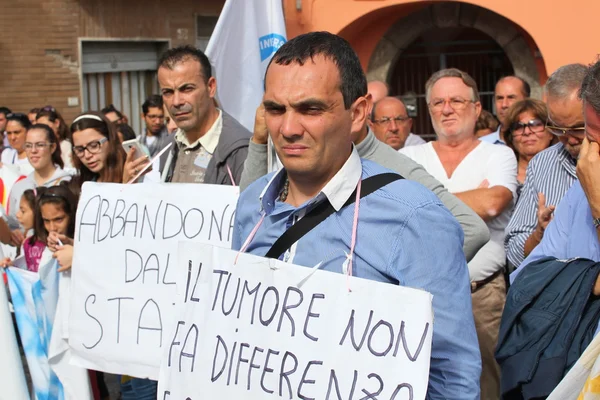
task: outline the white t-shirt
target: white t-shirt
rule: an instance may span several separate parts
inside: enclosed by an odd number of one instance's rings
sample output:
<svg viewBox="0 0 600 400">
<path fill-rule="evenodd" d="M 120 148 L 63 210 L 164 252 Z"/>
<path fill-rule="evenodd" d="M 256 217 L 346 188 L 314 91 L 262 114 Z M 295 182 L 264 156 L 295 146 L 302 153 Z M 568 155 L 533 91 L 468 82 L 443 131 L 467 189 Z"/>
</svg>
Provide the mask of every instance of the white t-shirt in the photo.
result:
<svg viewBox="0 0 600 400">
<path fill-rule="evenodd" d="M 4 164 L 10 165 L 14 165 L 18 167 L 22 175 L 28 175 L 35 170 L 34 169 L 29 162 L 28 158 L 26 157 L 22 159 L 18 159 L 18 153 L 15 149 L 7 148 L 2 151 L 2 153 L 0 157 L 0 161 Z"/>
<path fill-rule="evenodd" d="M 517 162 L 513 151 L 505 146 L 500 146 L 485 142 L 480 142 L 461 162 L 449 178 L 431 142 L 422 145 L 407 147 L 400 151 L 421 165 L 434 177 L 438 180 L 452 193 L 457 193 L 477 189 L 482 182 L 487 179 L 490 187 L 503 186 L 509 189 L 513 194 L 513 199 L 508 207 L 497 217 L 487 223 L 491 239 L 480 250 L 468 264 L 471 281 L 481 281 L 505 266 L 506 258 L 504 247 L 504 230 L 510 219 L 516 196 L 517 180 Z"/>
</svg>

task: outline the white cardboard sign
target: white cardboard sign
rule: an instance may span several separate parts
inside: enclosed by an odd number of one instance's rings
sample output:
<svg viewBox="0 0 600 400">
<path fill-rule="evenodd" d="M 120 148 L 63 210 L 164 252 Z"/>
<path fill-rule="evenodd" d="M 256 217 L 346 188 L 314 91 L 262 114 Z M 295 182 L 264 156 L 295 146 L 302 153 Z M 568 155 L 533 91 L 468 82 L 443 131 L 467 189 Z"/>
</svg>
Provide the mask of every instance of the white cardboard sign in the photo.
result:
<svg viewBox="0 0 600 400">
<path fill-rule="evenodd" d="M 160 376 L 158 400 L 237 399 L 252 399 L 293 398 L 329 400 L 371 398 L 395 400 L 424 399 L 427 391 L 432 337 L 432 297 L 428 292 L 318 270 L 310 277 L 311 269 L 242 253 L 235 264 L 236 252 L 207 245 L 181 243 L 179 252 L 177 317 L 165 344 Z"/>
<path fill-rule="evenodd" d="M 167 341 L 164 330 L 172 322 L 176 296 L 176 275 L 178 241 L 187 240 L 230 248 L 235 210 L 239 191 L 238 187 L 211 185 L 174 184 L 150 184 L 130 185 L 85 183 L 77 211 L 68 335 L 73 354 L 72 362 L 82 367 L 119 374 L 158 379 L 162 349 Z"/>
</svg>

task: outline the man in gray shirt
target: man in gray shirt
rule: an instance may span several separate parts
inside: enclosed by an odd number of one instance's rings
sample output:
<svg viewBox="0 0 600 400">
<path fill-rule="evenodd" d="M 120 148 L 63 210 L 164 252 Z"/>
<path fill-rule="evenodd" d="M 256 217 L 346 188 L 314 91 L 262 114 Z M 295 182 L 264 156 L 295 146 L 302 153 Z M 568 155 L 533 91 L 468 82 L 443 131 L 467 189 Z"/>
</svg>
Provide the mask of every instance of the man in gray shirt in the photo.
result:
<svg viewBox="0 0 600 400">
<path fill-rule="evenodd" d="M 443 185 L 429 174 L 423 167 L 406 156 L 399 153 L 384 143 L 378 140 L 365 124 L 364 128 L 353 141 L 360 157 L 370 160 L 398 173 L 406 179 L 416 181 L 434 192 L 443 203 L 452 213 L 464 230 L 464 251 L 467 262 L 477 253 L 480 248 L 488 242 L 490 235 L 486 225 L 483 220 L 461 201 L 445 189 Z M 254 181 L 268 172 L 268 148 L 267 144 L 268 134 L 264 120 L 264 111 L 261 104 L 257 111 L 254 132 L 248 148 L 248 155 L 246 159 L 239 187 L 242 191 Z"/>
</svg>

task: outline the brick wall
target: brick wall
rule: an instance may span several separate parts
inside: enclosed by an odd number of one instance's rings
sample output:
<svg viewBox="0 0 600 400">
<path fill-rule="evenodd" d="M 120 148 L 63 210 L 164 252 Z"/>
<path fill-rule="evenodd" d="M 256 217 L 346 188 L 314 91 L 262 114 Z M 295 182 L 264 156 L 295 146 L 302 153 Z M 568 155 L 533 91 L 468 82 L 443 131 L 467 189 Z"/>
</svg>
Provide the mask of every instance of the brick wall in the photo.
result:
<svg viewBox="0 0 600 400">
<path fill-rule="evenodd" d="M 81 110 L 80 84 L 81 80 L 79 45 L 79 38 L 111 39 L 118 38 L 169 38 L 173 46 L 184 44 L 195 44 L 195 14 L 218 15 L 225 0 L 181 0 L 175 3 L 159 0 L 0 0 L 0 72 L 0 106 L 7 106 L 14 111 L 25 112 L 32 108 L 51 104 L 59 110 L 69 123 Z M 78 97 L 78 107 L 68 107 L 67 102 L 68 97 Z"/>
</svg>

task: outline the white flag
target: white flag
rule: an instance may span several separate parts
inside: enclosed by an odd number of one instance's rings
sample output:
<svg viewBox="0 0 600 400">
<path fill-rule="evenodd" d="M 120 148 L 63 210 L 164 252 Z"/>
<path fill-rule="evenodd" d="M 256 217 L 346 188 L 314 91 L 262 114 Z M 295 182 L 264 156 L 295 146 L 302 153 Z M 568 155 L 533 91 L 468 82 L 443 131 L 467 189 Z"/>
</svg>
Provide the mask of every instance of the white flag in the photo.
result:
<svg viewBox="0 0 600 400">
<path fill-rule="evenodd" d="M 227 0 L 209 42 L 206 52 L 214 69 L 213 73 L 217 81 L 217 96 L 221 107 L 249 130 L 253 130 L 255 112 L 262 99 L 264 87 L 263 82 L 266 68 L 272 56 L 286 40 L 286 33 L 281 0 Z"/>
</svg>

